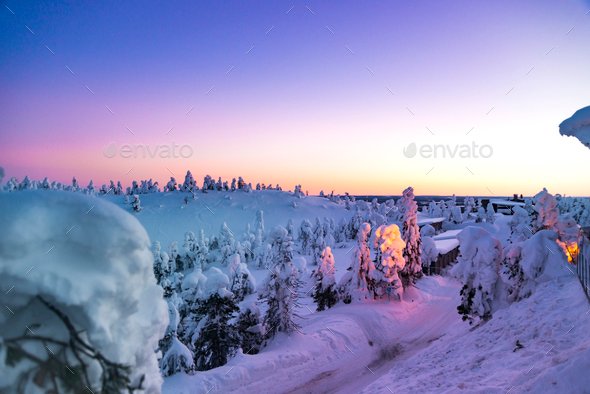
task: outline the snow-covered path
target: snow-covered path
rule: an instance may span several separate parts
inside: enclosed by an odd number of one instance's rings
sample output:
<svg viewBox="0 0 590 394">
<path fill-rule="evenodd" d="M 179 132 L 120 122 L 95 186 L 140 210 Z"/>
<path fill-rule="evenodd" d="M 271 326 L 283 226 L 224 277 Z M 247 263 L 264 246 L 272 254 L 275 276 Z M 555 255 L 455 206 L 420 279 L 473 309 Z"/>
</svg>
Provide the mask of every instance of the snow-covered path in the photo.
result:
<svg viewBox="0 0 590 394">
<path fill-rule="evenodd" d="M 260 354 L 255 356 L 241 355 L 235 358 L 226 366 L 191 376 L 177 375 L 166 380 L 164 391 L 172 393 L 217 392 L 275 392 L 280 393 L 340 392 L 360 391 L 380 376 L 388 372 L 395 363 L 426 347 L 451 330 L 455 334 L 468 328 L 461 322 L 456 310 L 458 303 L 459 283 L 440 277 L 428 277 L 417 283 L 421 290 L 409 290 L 403 302 L 385 302 L 357 305 L 341 305 L 330 310 L 305 316 L 302 325 L 302 334 L 279 337 Z"/>
</svg>

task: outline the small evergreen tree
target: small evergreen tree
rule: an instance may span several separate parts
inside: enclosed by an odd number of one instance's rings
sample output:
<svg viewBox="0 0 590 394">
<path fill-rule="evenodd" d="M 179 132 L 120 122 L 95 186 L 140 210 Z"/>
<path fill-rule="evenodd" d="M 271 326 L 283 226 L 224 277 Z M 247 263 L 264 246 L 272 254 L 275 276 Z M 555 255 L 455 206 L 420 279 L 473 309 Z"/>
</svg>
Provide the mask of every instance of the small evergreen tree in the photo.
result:
<svg viewBox="0 0 590 394">
<path fill-rule="evenodd" d="M 239 315 L 236 326 L 237 330 L 240 334 L 240 346 L 245 354 L 251 354 L 249 355 L 257 354 L 260 350 L 263 340 L 263 327 L 259 310 L 254 303 L 253 303 L 246 306 Z"/>
<path fill-rule="evenodd" d="M 197 313 L 203 316 L 205 322 L 202 326 L 200 334 L 194 344 L 194 360 L 196 369 L 202 371 L 218 367 L 226 364 L 229 359 L 234 356 L 240 345 L 240 339 L 235 326 L 229 323 L 236 315 L 239 311 L 239 309 L 231 297 L 223 296 L 215 293 L 197 307 Z"/>
<path fill-rule="evenodd" d="M 265 300 L 268 306 L 264 319 L 264 323 L 267 339 L 274 337 L 279 332 L 284 332 L 288 334 L 299 329 L 299 325 L 295 321 L 299 295 L 300 283 L 298 271 L 294 266 L 292 262 L 293 256 L 292 241 L 288 235 L 287 230 L 279 226 L 272 232 L 272 237 L 273 267 L 263 289 L 260 295 L 261 299 Z"/>
<path fill-rule="evenodd" d="M 339 291 L 340 291 L 342 300 L 346 303 L 365 299 L 372 298 L 374 293 L 374 277 L 375 265 L 371 258 L 371 253 L 368 244 L 371 228 L 368 223 L 363 223 L 360 227 L 357 236 L 357 243 L 353 259 L 350 267 L 341 280 Z"/>
<path fill-rule="evenodd" d="M 418 209 L 417 204 L 414 199 L 414 192 L 412 187 L 409 187 L 403 191 L 403 195 L 401 199 L 401 209 L 403 226 L 402 229 L 402 239 L 405 244 L 403 251 L 403 255 L 406 262 L 401 273 L 403 281 L 405 286 L 412 284 L 422 275 L 421 246 L 420 230 L 417 221 L 417 213 Z"/>
<path fill-rule="evenodd" d="M 315 285 L 314 289 L 313 298 L 317 305 L 317 311 L 322 311 L 335 305 L 338 299 L 335 284 L 335 264 L 333 255 L 330 247 L 326 247 L 321 254 L 321 262 L 318 267 L 314 272 Z"/>
</svg>

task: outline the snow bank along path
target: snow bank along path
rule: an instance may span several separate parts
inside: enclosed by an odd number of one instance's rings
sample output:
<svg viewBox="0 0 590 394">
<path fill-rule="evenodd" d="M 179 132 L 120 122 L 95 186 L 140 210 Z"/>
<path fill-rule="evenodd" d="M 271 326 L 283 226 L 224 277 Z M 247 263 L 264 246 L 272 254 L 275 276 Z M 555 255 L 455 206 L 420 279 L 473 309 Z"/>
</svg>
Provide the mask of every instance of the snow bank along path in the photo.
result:
<svg viewBox="0 0 590 394">
<path fill-rule="evenodd" d="M 455 310 L 459 300 L 459 286 L 457 282 L 438 277 L 429 277 L 419 281 L 420 290 L 409 290 L 402 302 L 371 302 L 363 304 L 340 305 L 324 312 L 307 315 L 302 320 L 302 333 L 278 337 L 258 355 L 239 355 L 222 367 L 190 376 L 182 374 L 175 375 L 165 380 L 163 391 L 167 393 L 209 393 L 232 392 L 243 393 L 262 392 L 291 393 L 318 392 L 357 392 L 377 378 L 378 374 L 386 372 L 391 363 L 427 346 L 452 326 L 464 326 Z"/>
</svg>

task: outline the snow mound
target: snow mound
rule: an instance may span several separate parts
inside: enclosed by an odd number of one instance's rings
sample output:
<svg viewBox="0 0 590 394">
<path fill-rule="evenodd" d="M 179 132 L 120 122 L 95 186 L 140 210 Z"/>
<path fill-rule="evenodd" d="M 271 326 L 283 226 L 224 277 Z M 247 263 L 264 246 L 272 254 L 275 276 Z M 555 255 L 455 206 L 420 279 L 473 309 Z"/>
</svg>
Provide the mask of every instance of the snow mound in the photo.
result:
<svg viewBox="0 0 590 394">
<path fill-rule="evenodd" d="M 577 137 L 581 143 L 590 148 L 590 105 L 577 111 L 569 118 L 563 121 L 559 126 L 560 135 Z"/>
<path fill-rule="evenodd" d="M 168 323 L 167 307 L 153 273 L 153 259 L 146 231 L 134 217 L 109 202 L 77 193 L 25 191 L 21 193 L 0 193 L 0 215 L 2 219 L 0 230 L 0 273 L 4 290 L 0 296 L 0 302 L 14 313 L 0 315 L 0 332 L 3 340 L 20 336 L 28 331 L 58 339 L 68 339 L 62 324 L 40 301 L 39 296 L 69 316 L 76 327 L 84 329 L 85 338 L 109 360 L 131 366 L 131 383 L 137 383 L 144 374 L 143 388 L 150 393 L 158 393 L 162 384 L 155 351 Z M 6 377 L 0 380 L 0 389 L 12 386 L 26 362 L 21 362 L 10 370 L 4 357 L 0 357 L 0 368 Z M 90 371 L 90 383 L 98 383 L 96 371 Z M 48 355 L 41 346 L 36 356 L 43 357 Z"/>
</svg>

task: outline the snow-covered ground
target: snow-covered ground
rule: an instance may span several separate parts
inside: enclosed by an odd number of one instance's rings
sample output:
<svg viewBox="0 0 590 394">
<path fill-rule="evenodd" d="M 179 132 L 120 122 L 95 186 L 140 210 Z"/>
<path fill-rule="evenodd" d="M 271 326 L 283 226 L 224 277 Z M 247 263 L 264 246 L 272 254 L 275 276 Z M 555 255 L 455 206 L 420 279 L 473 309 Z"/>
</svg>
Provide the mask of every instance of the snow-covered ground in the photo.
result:
<svg viewBox="0 0 590 394">
<path fill-rule="evenodd" d="M 290 193 L 271 190 L 248 192 L 239 191 L 235 192 L 213 191 L 206 193 L 197 192 L 195 200 L 190 193 L 177 192 L 144 194 L 140 195 L 143 211 L 134 214 L 146 229 L 152 241 L 160 241 L 164 249 L 173 241 L 183 242 L 186 231 L 198 232 L 202 228 L 207 236 L 218 234 L 224 221 L 237 238 L 245 231 L 247 224 L 254 224 L 257 210 L 263 210 L 267 231 L 278 225 L 287 226 L 289 219 L 293 220 L 296 230 L 303 219 L 313 220 L 326 217 L 335 219 L 336 223 L 342 218 L 350 218 L 351 212 L 325 198 L 315 197 L 298 198 Z M 129 204 L 126 205 L 124 196 L 110 194 L 102 197 L 129 211 Z M 188 196 L 188 204 L 183 200 Z"/>
<path fill-rule="evenodd" d="M 424 277 L 405 292 L 402 301 L 370 301 L 345 305 L 341 303 L 326 311 L 317 312 L 309 291 L 313 285 L 309 270 L 303 274 L 298 322 L 302 330 L 289 336 L 281 333 L 256 355 L 239 354 L 221 367 L 188 375 L 180 373 L 164 379 L 163 393 L 336 393 L 515 392 L 590 393 L 590 375 L 586 372 L 590 366 L 590 306 L 575 275 L 564 265 L 551 270 L 538 285 L 532 296 L 495 311 L 492 319 L 476 327 L 462 321 L 457 309 L 461 284 L 449 276 Z M 9 235 L 0 241 L 0 257 L 32 264 L 33 256 L 50 249 L 50 256 L 71 258 L 66 251 L 87 252 L 98 279 L 105 269 L 129 268 L 108 288 L 116 292 L 122 286 L 151 273 L 144 262 L 136 273 L 130 271 L 134 266 L 118 259 L 129 248 L 139 261 L 147 261 L 149 241 L 160 241 L 164 250 L 173 242 L 183 243 L 185 232 L 203 230 L 207 236 L 217 235 L 225 222 L 238 239 L 248 224 L 254 225 L 258 211 L 263 210 L 267 232 L 277 225 L 286 226 L 291 219 L 297 232 L 302 221 L 328 218 L 349 220 L 354 212 L 325 198 L 315 197 L 298 198 L 288 193 L 267 190 L 250 193 L 215 191 L 193 195 L 179 192 L 140 195 L 143 211 L 126 214 L 104 200 L 132 212 L 124 197 L 111 195 L 90 197 L 75 193 L 42 191 L 13 193 L 0 195 Z M 336 282 L 340 280 L 351 263 L 355 242 L 347 241 L 333 247 Z M 445 224 L 445 232 L 433 237 L 442 249 L 457 247 L 457 234 L 470 224 Z M 494 223 L 476 224 L 503 242 L 509 235 L 509 216 L 497 214 Z M 62 275 L 69 279 L 68 288 L 82 303 L 91 292 L 85 281 L 75 282 L 78 266 L 74 265 Z M 269 270 L 249 267 L 260 287 Z M 4 272 L 17 278 L 20 271 L 5 265 Z M 296 251 L 295 262 L 305 258 L 311 263 L 311 256 L 302 256 Z M 142 312 L 138 325 L 143 327 L 147 318 Z M 167 319 L 163 316 L 157 325 L 158 333 Z M 154 358 L 148 363 L 154 373 Z M 248 300 L 256 300 L 253 293 Z"/>
<path fill-rule="evenodd" d="M 461 320 L 457 312 L 460 284 L 451 278 L 437 276 L 424 278 L 418 282 L 417 288 L 407 293 L 402 302 L 379 302 L 357 305 L 340 305 L 327 311 L 307 314 L 302 318 L 302 333 L 280 337 L 258 355 L 240 355 L 225 366 L 190 376 L 181 374 L 165 379 L 164 393 L 264 392 L 269 393 L 385 393 L 470 392 L 493 393 L 520 392 L 583 393 L 590 391 L 590 376 L 587 372 L 590 362 L 590 307 L 576 276 L 563 267 L 561 274 L 540 284 L 533 296 L 497 312 L 491 320 L 475 328 Z M 517 350 L 517 340 L 523 347 Z"/>
</svg>

